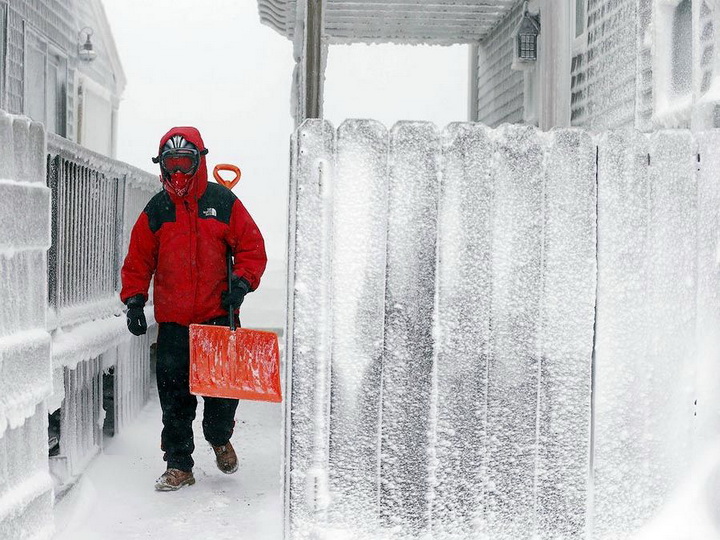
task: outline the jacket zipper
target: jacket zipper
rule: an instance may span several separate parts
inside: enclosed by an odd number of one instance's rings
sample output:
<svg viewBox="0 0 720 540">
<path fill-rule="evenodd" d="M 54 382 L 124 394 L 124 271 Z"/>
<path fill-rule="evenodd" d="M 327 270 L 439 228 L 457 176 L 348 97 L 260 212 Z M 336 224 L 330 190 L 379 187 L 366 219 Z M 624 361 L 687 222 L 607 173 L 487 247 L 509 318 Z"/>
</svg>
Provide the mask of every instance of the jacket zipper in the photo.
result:
<svg viewBox="0 0 720 540">
<path fill-rule="evenodd" d="M 191 212 L 191 207 L 188 201 L 185 199 L 184 204 L 191 224 L 190 228 L 191 236 L 190 241 L 191 255 L 191 285 L 193 292 L 193 303 L 191 313 L 192 318 L 190 322 L 192 323 L 196 315 L 197 293 L 197 288 L 198 286 L 196 277 L 197 271 L 197 243 L 198 239 L 197 220 L 197 216 Z"/>
</svg>

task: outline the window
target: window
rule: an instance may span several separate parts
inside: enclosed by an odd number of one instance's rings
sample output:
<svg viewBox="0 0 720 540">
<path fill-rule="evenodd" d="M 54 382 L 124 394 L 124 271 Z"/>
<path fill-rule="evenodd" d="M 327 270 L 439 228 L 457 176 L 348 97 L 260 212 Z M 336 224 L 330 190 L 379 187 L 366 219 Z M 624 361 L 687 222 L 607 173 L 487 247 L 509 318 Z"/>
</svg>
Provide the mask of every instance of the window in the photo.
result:
<svg viewBox="0 0 720 540">
<path fill-rule="evenodd" d="M 78 137 L 78 142 L 87 148 L 110 157 L 113 151 L 113 114 L 112 97 L 110 91 L 87 77 L 81 77 L 78 90 L 80 98 L 80 117 Z"/>
<path fill-rule="evenodd" d="M 648 25 L 647 34 L 641 38 L 646 42 L 645 47 L 652 51 L 652 66 L 653 78 L 647 83 L 652 84 L 654 103 L 651 120 L 654 126 L 670 128 L 690 128 L 693 106 L 693 93 L 696 74 L 693 64 L 700 63 L 693 59 L 694 54 L 693 17 L 700 13 L 693 13 L 693 0 L 658 0 L 651 24 Z"/>
<path fill-rule="evenodd" d="M 537 39 L 535 36 L 527 35 L 519 35 L 520 42 L 519 47 L 519 55 L 521 59 L 528 59 L 533 61 L 537 59 L 537 48 L 536 43 Z"/>
<path fill-rule="evenodd" d="M 586 4 L 587 0 L 575 0 L 575 38 L 579 37 L 585 32 L 586 16 Z"/>
<path fill-rule="evenodd" d="M 588 0 L 567 0 L 567 4 L 569 8 L 568 28 L 567 32 L 571 36 L 572 48 L 572 55 L 576 56 L 585 52 L 587 48 L 588 14 Z"/>
<path fill-rule="evenodd" d="M 24 113 L 34 120 L 44 123 L 47 130 L 66 137 L 67 111 L 67 58 L 59 50 L 38 34 L 26 28 L 25 37 L 24 106 Z"/>
<path fill-rule="evenodd" d="M 684 95 L 690 93 L 692 88 L 692 4 L 691 0 L 682 0 L 674 9 L 672 25 L 672 51 L 671 86 L 675 95 Z"/>
</svg>

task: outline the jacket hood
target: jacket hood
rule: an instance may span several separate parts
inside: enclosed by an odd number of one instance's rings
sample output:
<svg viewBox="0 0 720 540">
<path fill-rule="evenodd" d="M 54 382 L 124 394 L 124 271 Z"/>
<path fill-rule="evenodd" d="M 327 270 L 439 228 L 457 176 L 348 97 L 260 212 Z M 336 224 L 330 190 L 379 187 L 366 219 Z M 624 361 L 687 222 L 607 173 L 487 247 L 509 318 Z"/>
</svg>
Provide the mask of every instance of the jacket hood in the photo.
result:
<svg viewBox="0 0 720 540">
<path fill-rule="evenodd" d="M 160 154 L 165 143 L 172 137 L 176 135 L 180 135 L 197 147 L 199 152 L 206 149 L 202 138 L 198 129 L 190 126 L 184 126 L 182 127 L 173 127 L 161 138 L 158 150 L 158 155 Z M 203 154 L 200 158 L 197 170 L 195 174 L 191 179 L 192 185 L 185 198 L 190 197 L 199 198 L 204 193 L 207 186 L 208 180 L 206 158 Z M 178 198 L 175 194 L 168 191 L 168 194 L 173 198 Z M 165 183 L 163 180 L 163 187 L 165 190 Z"/>
</svg>

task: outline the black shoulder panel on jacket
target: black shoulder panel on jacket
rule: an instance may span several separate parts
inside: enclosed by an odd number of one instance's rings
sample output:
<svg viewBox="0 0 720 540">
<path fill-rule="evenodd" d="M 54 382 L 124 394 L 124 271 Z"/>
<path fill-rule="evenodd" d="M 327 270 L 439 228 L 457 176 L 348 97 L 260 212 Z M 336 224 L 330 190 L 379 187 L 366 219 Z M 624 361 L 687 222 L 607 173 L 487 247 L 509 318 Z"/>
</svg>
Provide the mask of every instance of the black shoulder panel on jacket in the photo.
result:
<svg viewBox="0 0 720 540">
<path fill-rule="evenodd" d="M 152 232 L 156 233 L 165 222 L 176 222 L 176 211 L 175 206 L 167 193 L 164 190 L 157 194 L 149 201 L 144 210 L 148 217 L 149 225 Z"/>
<path fill-rule="evenodd" d="M 207 187 L 202 197 L 200 198 L 198 206 L 199 216 L 202 219 L 215 219 L 225 224 L 229 224 L 233 205 L 237 198 L 229 189 L 214 183 L 208 183 Z"/>
</svg>

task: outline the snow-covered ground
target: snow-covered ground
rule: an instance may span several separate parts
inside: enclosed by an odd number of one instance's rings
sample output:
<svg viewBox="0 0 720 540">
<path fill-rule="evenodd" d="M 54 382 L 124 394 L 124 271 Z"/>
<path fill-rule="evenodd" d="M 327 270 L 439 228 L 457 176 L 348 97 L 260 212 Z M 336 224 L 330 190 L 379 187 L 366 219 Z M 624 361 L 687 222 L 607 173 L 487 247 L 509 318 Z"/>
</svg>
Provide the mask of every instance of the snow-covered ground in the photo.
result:
<svg viewBox="0 0 720 540">
<path fill-rule="evenodd" d="M 196 449 L 194 455 L 196 484 L 174 492 L 155 492 L 154 481 L 165 469 L 160 449 L 161 411 L 154 387 L 152 397 L 135 421 L 120 435 L 108 441 L 102 455 L 95 459 L 76 486 L 56 506 L 56 540 L 75 540 L 157 538 L 196 538 L 260 540 L 280 539 L 282 535 L 281 460 L 281 405 L 242 401 L 236 414 L 236 428 L 232 440 L 239 457 L 239 471 L 232 475 L 225 475 L 215 467 L 213 452 L 201 433 L 202 403 L 198 404 L 198 412 L 194 426 Z"/>
<path fill-rule="evenodd" d="M 241 400 L 236 415 L 236 427 L 232 440 L 240 460 L 238 473 L 226 476 L 216 468 L 211 448 L 201 435 L 202 398 L 199 402 L 194 428 L 196 447 L 194 455 L 196 484 L 175 492 L 155 492 L 154 481 L 165 469 L 160 448 L 161 412 L 156 389 L 153 385 L 150 400 L 135 420 L 119 435 L 106 441 L 103 453 L 95 459 L 73 489 L 60 501 L 55 510 L 57 540 L 76 540 L 152 538 L 193 538 L 269 540 L 282 538 L 281 456 L 282 452 L 281 422 L 282 405 Z M 242 314 L 243 326 L 281 330 L 285 322 L 285 261 L 270 261 L 261 288 L 247 297 Z"/>
<path fill-rule="evenodd" d="M 211 448 L 202 436 L 201 423 L 203 406 L 200 398 L 194 428 L 196 448 L 194 455 L 196 484 L 175 492 L 155 492 L 154 481 L 165 469 L 160 448 L 161 410 L 154 384 L 149 402 L 134 421 L 118 436 L 106 440 L 104 449 L 55 509 L 56 540 L 155 538 L 202 538 L 210 531 L 212 539 L 233 538 L 268 540 L 282 538 L 281 473 L 282 440 L 281 431 L 282 405 L 241 401 L 236 414 L 236 428 L 232 440 L 238 454 L 240 463 L 238 473 L 226 476 L 216 468 Z M 242 315 L 243 326 L 281 330 L 285 321 L 285 261 L 270 261 L 261 287 L 247 298 Z"/>
</svg>

